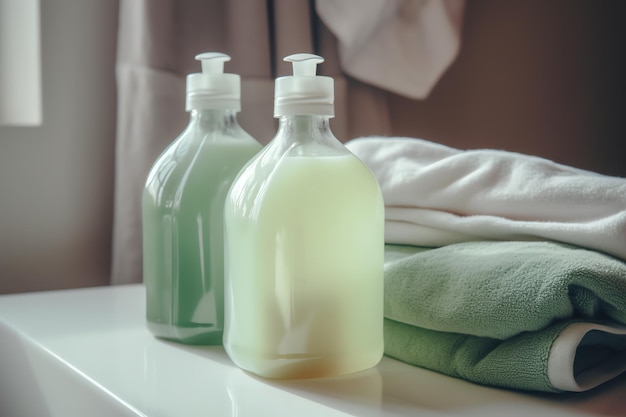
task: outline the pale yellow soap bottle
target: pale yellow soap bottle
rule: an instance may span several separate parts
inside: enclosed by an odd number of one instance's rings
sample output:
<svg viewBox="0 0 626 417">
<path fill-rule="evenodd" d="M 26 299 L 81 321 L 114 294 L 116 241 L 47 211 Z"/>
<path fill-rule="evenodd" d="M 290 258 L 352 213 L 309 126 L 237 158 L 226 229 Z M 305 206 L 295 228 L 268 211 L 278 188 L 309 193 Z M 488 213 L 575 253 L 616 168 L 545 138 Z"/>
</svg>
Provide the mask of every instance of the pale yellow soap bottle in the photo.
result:
<svg viewBox="0 0 626 417">
<path fill-rule="evenodd" d="M 239 367 L 258 375 L 270 378 L 297 378 L 333 376 L 360 371 L 375 366 L 383 355 L 383 289 L 384 207 L 380 189 L 373 175 L 364 164 L 335 138 L 329 127 L 329 119 L 334 116 L 334 83 L 331 77 L 316 76 L 316 66 L 324 60 L 312 54 L 294 54 L 284 59 L 293 64 L 293 75 L 276 79 L 274 116 L 280 119 L 276 137 L 244 167 L 231 187 L 225 202 L 225 314 L 224 346 L 229 356 Z"/>
</svg>

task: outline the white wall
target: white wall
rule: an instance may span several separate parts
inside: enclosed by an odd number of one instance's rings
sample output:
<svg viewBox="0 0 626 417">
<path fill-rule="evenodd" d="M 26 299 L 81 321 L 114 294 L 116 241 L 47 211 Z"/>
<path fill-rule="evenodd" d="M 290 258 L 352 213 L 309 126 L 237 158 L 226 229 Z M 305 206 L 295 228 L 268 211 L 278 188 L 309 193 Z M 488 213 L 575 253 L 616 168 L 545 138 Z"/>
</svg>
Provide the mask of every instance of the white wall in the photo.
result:
<svg viewBox="0 0 626 417">
<path fill-rule="evenodd" d="M 42 0 L 41 5 L 43 108 L 43 124 L 39 127 L 0 127 L 0 293 L 106 284 L 108 280 L 110 262 L 115 126 L 115 84 L 114 69 L 117 23 L 117 0 Z"/>
</svg>

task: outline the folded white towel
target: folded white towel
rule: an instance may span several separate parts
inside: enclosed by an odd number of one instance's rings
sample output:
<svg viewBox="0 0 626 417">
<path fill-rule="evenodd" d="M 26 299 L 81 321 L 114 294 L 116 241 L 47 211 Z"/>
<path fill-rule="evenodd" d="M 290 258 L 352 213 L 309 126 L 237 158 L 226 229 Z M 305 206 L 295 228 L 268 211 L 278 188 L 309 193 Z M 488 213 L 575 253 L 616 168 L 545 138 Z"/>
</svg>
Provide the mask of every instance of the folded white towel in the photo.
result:
<svg viewBox="0 0 626 417">
<path fill-rule="evenodd" d="M 439 246 L 471 240 L 554 240 L 604 252 L 626 260 L 626 179 L 607 176 L 559 164 L 549 160 L 517 153 L 494 150 L 473 150 L 463 151 L 420 139 L 404 138 L 366 137 L 347 142 L 346 146 L 371 169 L 380 184 L 385 202 L 385 239 L 387 243 L 427 246 Z"/>
</svg>

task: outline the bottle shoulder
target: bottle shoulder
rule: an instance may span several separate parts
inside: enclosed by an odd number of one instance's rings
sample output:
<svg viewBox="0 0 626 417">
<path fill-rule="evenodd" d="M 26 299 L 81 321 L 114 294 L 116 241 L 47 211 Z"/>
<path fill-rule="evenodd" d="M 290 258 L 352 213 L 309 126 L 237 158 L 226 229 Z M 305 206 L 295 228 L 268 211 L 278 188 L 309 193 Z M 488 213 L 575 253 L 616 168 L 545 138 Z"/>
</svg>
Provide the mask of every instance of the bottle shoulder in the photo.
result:
<svg viewBox="0 0 626 417">
<path fill-rule="evenodd" d="M 360 159 L 350 152 L 333 155 L 301 155 L 285 152 L 275 159 L 270 149 L 266 149 L 246 166 L 232 186 L 228 199 L 236 206 L 241 206 L 240 201 L 254 201 L 259 202 L 275 193 L 292 194 L 301 194 L 305 189 L 307 193 L 318 194 L 322 197 L 329 189 L 338 190 L 344 189 L 351 194 L 360 193 L 370 195 L 382 204 L 382 195 L 377 181 L 372 173 Z"/>
<path fill-rule="evenodd" d="M 241 128 L 237 129 L 202 129 L 195 127 L 188 127 L 169 145 L 165 149 L 157 158 L 151 167 L 151 171 L 159 171 L 164 169 L 169 172 L 172 165 L 179 167 L 184 167 L 192 165 L 199 154 L 218 154 L 223 153 L 229 155 L 239 152 L 247 154 L 255 150 L 257 151 L 261 149 L 262 145 Z"/>
<path fill-rule="evenodd" d="M 203 187 L 208 189 L 217 184 L 226 183 L 230 184 L 237 172 L 248 160 L 261 150 L 262 146 L 250 136 L 237 141 L 220 135 L 211 135 L 209 131 L 200 135 L 182 136 L 168 147 L 154 163 L 147 176 L 144 189 L 144 198 L 149 198 L 156 202 L 175 199 L 188 188 L 192 188 L 189 192 L 196 192 L 196 188 Z"/>
</svg>

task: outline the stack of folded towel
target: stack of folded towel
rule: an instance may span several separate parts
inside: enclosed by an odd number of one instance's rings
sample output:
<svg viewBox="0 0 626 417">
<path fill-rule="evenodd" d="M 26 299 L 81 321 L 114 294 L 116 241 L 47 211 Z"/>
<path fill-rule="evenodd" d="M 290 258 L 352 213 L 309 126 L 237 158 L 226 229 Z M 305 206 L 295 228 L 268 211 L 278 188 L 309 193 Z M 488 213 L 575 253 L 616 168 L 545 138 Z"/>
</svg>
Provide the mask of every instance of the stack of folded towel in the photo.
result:
<svg viewBox="0 0 626 417">
<path fill-rule="evenodd" d="M 590 389 L 626 371 L 626 179 L 610 177 L 557 164 L 548 160 L 510 152 L 487 150 L 462 151 L 419 139 L 370 137 L 350 141 L 347 145 L 372 171 L 381 185 L 386 209 L 385 322 L 385 353 L 406 362 L 479 383 L 510 388 L 547 391 L 582 391 Z"/>
</svg>

